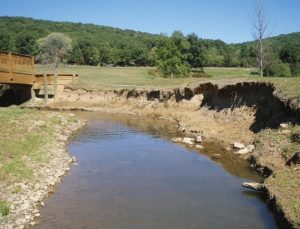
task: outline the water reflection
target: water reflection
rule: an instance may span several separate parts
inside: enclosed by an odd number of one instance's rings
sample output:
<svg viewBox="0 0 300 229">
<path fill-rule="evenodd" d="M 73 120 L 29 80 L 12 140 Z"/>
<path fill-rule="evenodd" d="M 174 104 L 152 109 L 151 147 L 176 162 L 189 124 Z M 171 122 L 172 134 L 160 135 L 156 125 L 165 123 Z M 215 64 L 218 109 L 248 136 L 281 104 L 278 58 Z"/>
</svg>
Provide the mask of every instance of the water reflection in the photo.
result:
<svg viewBox="0 0 300 229">
<path fill-rule="evenodd" d="M 246 179 L 239 177 L 239 173 L 248 180 L 259 179 L 259 177 L 251 172 L 246 164 L 226 156 L 219 161 L 223 167 L 210 160 L 208 156 L 218 148 L 211 144 L 204 156 L 198 152 L 173 143 L 167 139 L 177 135 L 176 129 L 167 123 L 156 120 L 143 120 L 131 119 L 125 116 L 112 116 L 84 112 L 83 116 L 89 120 L 88 126 L 77 135 L 69 145 L 70 152 L 78 158 L 79 166 L 73 167 L 70 174 L 59 187 L 55 195 L 51 196 L 42 210 L 41 224 L 34 228 L 89 228 L 134 229 L 153 228 L 157 229 L 184 228 L 276 228 L 272 215 L 260 198 L 242 188 L 241 183 Z M 226 162 L 225 158 L 229 158 L 230 162 Z M 228 172 L 224 171 L 223 166 Z"/>
<path fill-rule="evenodd" d="M 113 141 L 121 138 L 125 139 L 129 135 L 137 135 L 143 133 L 148 133 L 158 138 L 162 138 L 169 140 L 173 137 L 181 136 L 174 123 L 163 120 L 148 118 L 138 118 L 131 115 L 126 115 L 89 112 L 77 112 L 78 115 L 91 122 L 99 120 L 100 117 L 103 122 L 100 126 L 94 126 L 89 129 L 89 133 L 84 137 L 80 136 L 80 139 L 75 139 L 81 142 L 88 141 L 98 141 L 100 135 L 103 140 Z M 224 167 L 224 169 L 232 175 L 260 182 L 263 178 L 255 172 L 253 168 L 250 167 L 248 162 L 234 155 L 230 152 L 225 151 L 221 145 L 216 142 L 209 142 L 202 144 L 206 147 L 201 150 L 193 149 L 194 152 L 198 152 L 202 156 L 204 155 Z M 215 154 L 221 154 L 221 157 L 214 157 Z M 185 146 L 177 144 L 180 148 Z M 112 127 L 111 123 L 115 124 Z"/>
</svg>

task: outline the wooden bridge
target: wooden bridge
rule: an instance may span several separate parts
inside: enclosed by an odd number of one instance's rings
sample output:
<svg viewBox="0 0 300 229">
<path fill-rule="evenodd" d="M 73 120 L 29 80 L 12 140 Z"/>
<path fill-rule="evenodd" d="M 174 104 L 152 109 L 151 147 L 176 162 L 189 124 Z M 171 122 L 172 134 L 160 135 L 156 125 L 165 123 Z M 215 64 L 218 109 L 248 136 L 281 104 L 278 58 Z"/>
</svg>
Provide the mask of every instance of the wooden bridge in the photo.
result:
<svg viewBox="0 0 300 229">
<path fill-rule="evenodd" d="M 31 88 L 32 93 L 31 94 L 32 96 L 44 94 L 55 95 L 63 90 L 64 86 L 73 82 L 74 82 L 74 78 L 79 75 L 67 74 L 35 74 L 35 66 L 34 57 L 24 55 L 16 54 L 9 52 L 0 52 L 0 84 L 7 84 L 17 86 L 23 85 Z"/>
</svg>

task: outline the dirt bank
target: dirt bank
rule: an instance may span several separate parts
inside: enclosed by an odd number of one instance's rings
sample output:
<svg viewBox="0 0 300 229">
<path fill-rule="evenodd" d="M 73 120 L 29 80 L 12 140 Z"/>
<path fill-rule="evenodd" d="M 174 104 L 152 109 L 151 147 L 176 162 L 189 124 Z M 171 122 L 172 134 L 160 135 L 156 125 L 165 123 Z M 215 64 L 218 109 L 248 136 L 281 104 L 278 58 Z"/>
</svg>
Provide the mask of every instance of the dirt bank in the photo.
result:
<svg viewBox="0 0 300 229">
<path fill-rule="evenodd" d="M 243 153 L 242 157 L 251 160 L 253 166 L 265 172 L 267 178 L 265 184 L 272 202 L 276 201 L 276 206 L 283 216 L 290 223 L 290 227 L 300 228 L 300 197 L 299 193 L 300 185 L 298 177 L 300 172 L 299 165 L 287 166 L 286 162 L 300 144 L 296 143 L 294 148 L 287 154 L 283 152 L 287 151 L 280 146 L 283 140 L 290 146 L 290 136 L 297 131 L 297 127 L 300 123 L 300 108 L 299 104 L 283 95 L 271 84 L 255 82 L 238 83 L 221 84 L 205 83 L 188 87 L 168 90 L 93 90 L 66 88 L 64 92 L 48 105 L 51 109 L 85 110 L 115 113 L 128 113 L 141 118 L 147 116 L 173 121 L 186 136 L 202 136 L 204 143 L 213 140 L 221 142 L 226 150 L 236 153 L 232 146 L 233 142 L 240 142 L 246 145 L 255 144 L 256 149 L 251 152 Z M 279 126 L 283 123 L 288 123 L 289 133 Z M 287 185 L 286 174 L 290 174 L 289 181 L 293 181 L 292 185 Z M 273 144 L 274 136 L 278 136 L 281 140 Z M 280 187 L 286 184 L 288 188 L 281 191 Z M 33 103 L 28 106 L 37 106 L 37 103 Z"/>
<path fill-rule="evenodd" d="M 55 112 L 36 111 L 22 110 L 18 108 L 1 108 L 0 114 L 1 120 L 5 130 L 0 133 L 1 150 L 0 175 L 1 182 L 0 187 L 0 199 L 2 203 L 6 203 L 6 212 L 1 211 L 0 218 L 0 228 L 6 229 L 15 228 L 23 228 L 35 224 L 35 218 L 40 216 L 38 207 L 43 205 L 43 200 L 49 193 L 53 191 L 56 185 L 74 162 L 76 160 L 70 157 L 65 147 L 68 137 L 77 130 L 84 125 L 84 122 L 78 119 L 72 114 L 62 114 Z"/>
<path fill-rule="evenodd" d="M 133 114 L 137 116 L 148 116 L 165 119 L 172 120 L 178 124 L 178 126 L 190 133 L 202 131 L 207 138 L 214 138 L 227 144 L 231 144 L 235 141 L 243 141 L 247 144 L 254 140 L 254 135 L 264 129 L 269 128 L 276 129 L 284 122 L 289 122 L 293 124 L 300 124 L 300 108 L 287 99 L 283 100 L 278 97 L 278 93 L 271 84 L 250 82 L 222 85 L 206 83 L 191 87 L 180 88 L 169 90 L 96 90 L 75 89 L 68 88 L 58 97 L 56 101 L 49 104 L 49 107 L 56 109 L 76 109 Z"/>
</svg>

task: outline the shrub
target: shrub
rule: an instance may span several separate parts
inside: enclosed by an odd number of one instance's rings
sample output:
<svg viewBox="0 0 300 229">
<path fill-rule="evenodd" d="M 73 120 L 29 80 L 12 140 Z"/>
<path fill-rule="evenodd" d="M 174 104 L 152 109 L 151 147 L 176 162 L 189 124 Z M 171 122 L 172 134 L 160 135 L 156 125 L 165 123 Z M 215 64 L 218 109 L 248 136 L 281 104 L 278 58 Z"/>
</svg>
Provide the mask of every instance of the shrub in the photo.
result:
<svg viewBox="0 0 300 229">
<path fill-rule="evenodd" d="M 300 76 L 300 62 L 295 62 L 297 63 L 293 63 L 289 66 L 291 66 L 291 71 L 293 76 Z"/>
<path fill-rule="evenodd" d="M 281 77 L 290 77 L 292 75 L 290 65 L 286 63 L 277 63 L 279 64 L 274 64 L 270 66 L 267 67 L 264 71 L 264 75 L 268 76 Z"/>
</svg>

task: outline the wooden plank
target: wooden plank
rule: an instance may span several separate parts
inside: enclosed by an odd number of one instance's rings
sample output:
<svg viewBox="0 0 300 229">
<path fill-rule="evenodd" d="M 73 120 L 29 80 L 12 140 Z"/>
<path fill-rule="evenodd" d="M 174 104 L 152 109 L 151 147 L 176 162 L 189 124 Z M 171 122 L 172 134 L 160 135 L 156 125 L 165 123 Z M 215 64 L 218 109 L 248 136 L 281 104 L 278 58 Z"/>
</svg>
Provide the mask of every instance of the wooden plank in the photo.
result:
<svg viewBox="0 0 300 229">
<path fill-rule="evenodd" d="M 11 75 L 10 79 L 10 83 L 15 84 L 20 84 L 31 85 L 35 84 L 36 80 L 34 79 L 36 78 L 31 75 L 27 74 L 17 73 L 13 72 Z"/>
<path fill-rule="evenodd" d="M 0 72 L 0 83 L 11 83 L 11 78 L 9 72 Z"/>
</svg>

